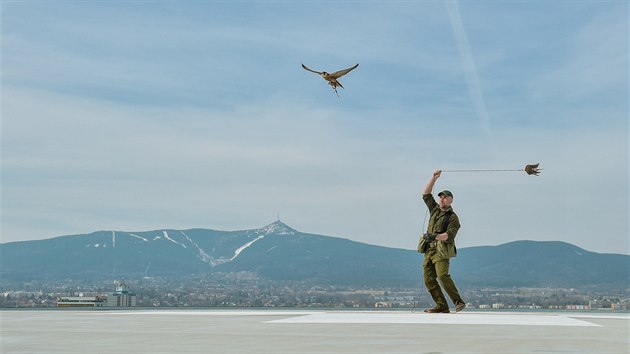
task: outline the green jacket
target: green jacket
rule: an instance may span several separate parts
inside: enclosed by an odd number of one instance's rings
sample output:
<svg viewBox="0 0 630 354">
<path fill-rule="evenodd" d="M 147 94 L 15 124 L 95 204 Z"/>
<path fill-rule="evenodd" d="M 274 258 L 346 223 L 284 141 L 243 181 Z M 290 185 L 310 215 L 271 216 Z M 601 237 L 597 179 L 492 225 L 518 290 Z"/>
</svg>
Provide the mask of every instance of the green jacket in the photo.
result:
<svg viewBox="0 0 630 354">
<path fill-rule="evenodd" d="M 438 204 L 435 200 L 432 194 L 427 194 L 422 196 L 424 201 L 428 208 L 430 214 L 427 232 L 437 234 L 447 232 L 449 238 L 445 241 L 437 241 L 436 248 L 436 253 L 444 259 L 448 259 L 457 255 L 457 252 L 455 244 L 455 238 L 461 226 L 457 214 L 453 211 L 452 207 L 445 211 L 441 210 Z M 446 218 L 447 213 L 451 213 L 446 230 L 442 229 L 445 216 Z"/>
</svg>

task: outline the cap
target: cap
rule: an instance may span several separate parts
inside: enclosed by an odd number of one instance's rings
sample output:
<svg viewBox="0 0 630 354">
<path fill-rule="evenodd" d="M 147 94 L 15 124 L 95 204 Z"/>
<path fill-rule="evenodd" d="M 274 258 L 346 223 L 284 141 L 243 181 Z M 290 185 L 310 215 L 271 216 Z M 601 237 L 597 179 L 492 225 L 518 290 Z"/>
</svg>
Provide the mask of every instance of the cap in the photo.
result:
<svg viewBox="0 0 630 354">
<path fill-rule="evenodd" d="M 449 190 L 444 190 L 440 192 L 439 191 L 438 196 L 442 196 L 442 195 L 446 196 L 453 197 L 452 191 L 451 193 Z"/>
</svg>

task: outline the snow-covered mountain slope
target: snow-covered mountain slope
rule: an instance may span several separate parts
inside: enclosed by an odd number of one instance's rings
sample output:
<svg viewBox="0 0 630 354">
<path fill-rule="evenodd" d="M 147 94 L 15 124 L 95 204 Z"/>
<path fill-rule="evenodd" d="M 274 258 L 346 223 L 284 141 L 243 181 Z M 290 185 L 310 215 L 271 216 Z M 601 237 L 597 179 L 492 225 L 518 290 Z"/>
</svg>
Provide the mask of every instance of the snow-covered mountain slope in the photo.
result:
<svg viewBox="0 0 630 354">
<path fill-rule="evenodd" d="M 5 243 L 0 245 L 0 276 L 3 281 L 27 281 L 31 280 L 136 278 L 157 276 L 178 278 L 215 273 L 234 273 L 245 272 L 258 275 L 261 279 L 308 282 L 326 285 L 341 284 L 363 286 L 420 287 L 422 256 L 413 250 L 396 249 L 362 243 L 341 238 L 303 233 L 277 221 L 259 229 L 236 231 L 221 231 L 205 229 L 174 230 L 168 229 L 141 232 L 101 231 L 83 235 L 63 236 L 45 240 Z M 519 241 L 501 245 L 459 249 L 457 257 L 451 261 L 451 273 L 461 286 L 543 286 L 577 288 L 599 285 L 628 287 L 630 256 L 624 255 L 593 253 L 563 242 Z"/>
</svg>

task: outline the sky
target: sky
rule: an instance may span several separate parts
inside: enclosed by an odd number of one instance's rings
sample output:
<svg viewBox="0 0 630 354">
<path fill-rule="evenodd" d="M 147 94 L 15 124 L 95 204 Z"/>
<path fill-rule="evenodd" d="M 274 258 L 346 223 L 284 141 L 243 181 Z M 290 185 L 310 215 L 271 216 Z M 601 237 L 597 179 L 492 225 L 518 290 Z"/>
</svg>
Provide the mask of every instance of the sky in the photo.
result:
<svg viewBox="0 0 630 354">
<path fill-rule="evenodd" d="M 530 176 L 522 171 L 484 172 L 443 172 L 434 189 L 454 192 L 453 207 L 463 224 L 456 238 L 457 247 L 497 245 L 517 240 L 564 241 L 593 252 L 629 254 L 628 147 L 628 3 L 624 1 L 235 1 L 1 1 L 1 243 L 111 230 L 126 231 L 202 228 L 229 230 L 258 229 L 278 219 L 301 232 L 333 236 L 389 247 L 414 249 L 427 221 L 421 191 L 435 169 L 523 169 L 526 164 L 541 163 L 541 176 Z M 333 72 L 359 63 L 359 67 L 340 79 L 339 98 L 322 78 L 301 68 L 302 63 L 315 70 Z"/>
</svg>

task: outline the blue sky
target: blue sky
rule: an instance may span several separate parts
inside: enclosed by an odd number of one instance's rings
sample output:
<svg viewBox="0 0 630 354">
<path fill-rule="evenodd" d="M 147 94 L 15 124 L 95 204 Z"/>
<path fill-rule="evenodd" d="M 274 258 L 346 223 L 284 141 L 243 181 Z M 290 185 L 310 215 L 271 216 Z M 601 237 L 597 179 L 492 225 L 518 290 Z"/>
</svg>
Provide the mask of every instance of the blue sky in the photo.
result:
<svg viewBox="0 0 630 354">
<path fill-rule="evenodd" d="M 105 230 L 137 231 L 167 228 L 183 229 L 197 227 L 228 230 L 259 228 L 274 221 L 277 217 L 298 230 L 398 248 L 414 249 L 424 223 L 425 209 L 419 194 L 434 169 L 517 169 L 538 161 L 545 170 L 538 178 L 521 172 L 481 173 L 443 173 L 435 189 L 450 189 L 463 226 L 457 238 L 458 247 L 500 244 L 519 239 L 566 241 L 591 251 L 628 254 L 628 3 L 624 1 L 342 2 L 221 1 L 157 2 L 2 1 L 2 14 L 2 243 Z M 339 99 L 321 78 L 300 68 L 301 62 L 316 70 L 334 71 L 359 63 L 359 67 L 343 78 Z"/>
</svg>

